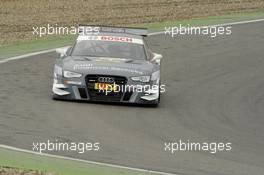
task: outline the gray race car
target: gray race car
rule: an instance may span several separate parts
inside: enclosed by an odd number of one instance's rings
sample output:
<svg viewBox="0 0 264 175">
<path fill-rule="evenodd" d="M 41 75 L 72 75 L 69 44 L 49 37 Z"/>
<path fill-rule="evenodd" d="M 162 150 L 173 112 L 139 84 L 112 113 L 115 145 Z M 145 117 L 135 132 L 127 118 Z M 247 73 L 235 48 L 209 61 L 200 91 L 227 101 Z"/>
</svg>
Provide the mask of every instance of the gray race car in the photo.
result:
<svg viewBox="0 0 264 175">
<path fill-rule="evenodd" d="M 79 34 L 73 47 L 67 47 L 58 49 L 55 51 L 61 55 L 56 60 L 54 71 L 53 95 L 53 99 L 94 101 L 127 103 L 146 104 L 157 106 L 160 100 L 160 66 L 162 55 L 154 53 L 149 49 L 145 40 L 147 36 L 147 30 L 140 28 L 101 27 L 89 26 L 79 26 Z"/>
</svg>

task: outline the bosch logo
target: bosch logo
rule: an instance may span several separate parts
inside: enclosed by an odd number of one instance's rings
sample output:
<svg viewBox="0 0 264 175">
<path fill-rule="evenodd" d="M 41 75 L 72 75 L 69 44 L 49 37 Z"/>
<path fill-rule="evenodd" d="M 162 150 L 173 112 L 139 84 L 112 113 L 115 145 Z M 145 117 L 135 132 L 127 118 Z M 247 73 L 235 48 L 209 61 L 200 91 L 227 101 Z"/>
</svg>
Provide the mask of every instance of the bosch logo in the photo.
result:
<svg viewBox="0 0 264 175">
<path fill-rule="evenodd" d="M 102 35 L 101 40 L 109 41 L 113 41 L 126 42 L 133 42 L 133 39 L 128 37 L 124 37 L 110 36 L 103 36 Z"/>
<path fill-rule="evenodd" d="M 98 80 L 98 82 L 105 83 L 114 83 L 114 78 L 108 77 L 99 77 Z"/>
</svg>

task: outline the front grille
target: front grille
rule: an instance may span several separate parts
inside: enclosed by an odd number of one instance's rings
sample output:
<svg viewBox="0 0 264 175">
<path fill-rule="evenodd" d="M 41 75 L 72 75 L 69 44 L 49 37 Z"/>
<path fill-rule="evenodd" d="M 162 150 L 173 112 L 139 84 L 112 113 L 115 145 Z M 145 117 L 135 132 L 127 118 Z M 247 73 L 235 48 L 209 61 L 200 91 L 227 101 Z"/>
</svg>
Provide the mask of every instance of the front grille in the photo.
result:
<svg viewBox="0 0 264 175">
<path fill-rule="evenodd" d="M 126 77 L 118 76 L 101 75 L 100 75 L 87 75 L 86 78 L 86 82 L 88 86 L 88 83 L 96 83 L 98 82 L 98 78 L 101 77 L 106 77 L 113 78 L 115 82 L 115 84 L 121 85 L 125 85 L 127 81 Z"/>
<path fill-rule="evenodd" d="M 109 92 L 106 96 L 106 93 L 102 91 L 96 90 L 94 89 L 95 83 L 98 83 L 98 78 L 101 77 L 108 77 L 114 79 L 114 83 L 117 85 L 126 85 L 127 81 L 126 77 L 118 76 L 100 75 L 87 75 L 86 78 L 86 83 L 89 96 L 91 101 L 98 101 L 115 102 L 120 102 L 123 96 L 123 92 Z"/>
</svg>

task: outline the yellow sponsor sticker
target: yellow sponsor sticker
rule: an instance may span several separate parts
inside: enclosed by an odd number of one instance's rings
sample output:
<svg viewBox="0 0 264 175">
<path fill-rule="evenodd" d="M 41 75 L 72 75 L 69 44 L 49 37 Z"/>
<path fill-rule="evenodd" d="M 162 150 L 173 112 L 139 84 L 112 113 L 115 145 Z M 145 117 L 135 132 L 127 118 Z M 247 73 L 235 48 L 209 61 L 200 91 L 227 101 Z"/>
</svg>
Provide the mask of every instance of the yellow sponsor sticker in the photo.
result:
<svg viewBox="0 0 264 175">
<path fill-rule="evenodd" d="M 99 90 L 117 91 L 118 90 L 118 86 L 115 84 L 100 83 L 95 83 L 94 89 Z"/>
</svg>

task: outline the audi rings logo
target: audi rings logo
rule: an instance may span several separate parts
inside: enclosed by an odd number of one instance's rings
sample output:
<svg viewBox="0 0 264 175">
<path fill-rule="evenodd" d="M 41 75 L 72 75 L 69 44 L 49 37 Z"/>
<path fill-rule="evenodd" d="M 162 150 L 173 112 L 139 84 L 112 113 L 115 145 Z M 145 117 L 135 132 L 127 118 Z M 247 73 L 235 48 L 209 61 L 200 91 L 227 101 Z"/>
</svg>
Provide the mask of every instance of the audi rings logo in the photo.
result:
<svg viewBox="0 0 264 175">
<path fill-rule="evenodd" d="M 114 78 L 108 77 L 99 77 L 98 80 L 98 82 L 105 83 L 114 83 Z"/>
</svg>

